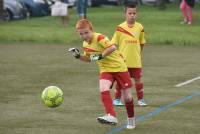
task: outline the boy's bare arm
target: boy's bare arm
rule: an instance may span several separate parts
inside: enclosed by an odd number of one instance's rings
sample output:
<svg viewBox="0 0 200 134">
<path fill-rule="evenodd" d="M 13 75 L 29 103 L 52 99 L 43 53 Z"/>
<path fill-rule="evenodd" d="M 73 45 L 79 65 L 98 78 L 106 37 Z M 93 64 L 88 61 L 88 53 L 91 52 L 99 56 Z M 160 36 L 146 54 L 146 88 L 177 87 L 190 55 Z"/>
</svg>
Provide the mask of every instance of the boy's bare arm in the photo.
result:
<svg viewBox="0 0 200 134">
<path fill-rule="evenodd" d="M 90 61 L 95 61 L 100 60 L 109 55 L 118 48 L 114 45 L 111 46 L 107 48 L 100 54 L 92 54 L 90 57 Z"/>
<path fill-rule="evenodd" d="M 114 45 L 113 45 L 109 47 L 102 52 L 102 57 L 105 57 L 109 55 L 118 48 Z"/>
<path fill-rule="evenodd" d="M 79 59 L 82 61 L 89 62 L 90 62 L 90 58 L 86 56 L 81 55 Z"/>
</svg>

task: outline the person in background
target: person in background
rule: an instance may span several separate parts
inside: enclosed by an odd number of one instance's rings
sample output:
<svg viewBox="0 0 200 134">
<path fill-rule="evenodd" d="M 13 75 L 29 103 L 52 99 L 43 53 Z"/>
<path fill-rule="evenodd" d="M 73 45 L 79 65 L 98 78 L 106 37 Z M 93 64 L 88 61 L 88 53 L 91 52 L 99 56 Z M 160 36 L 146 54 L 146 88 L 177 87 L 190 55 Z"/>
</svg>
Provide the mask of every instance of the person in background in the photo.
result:
<svg viewBox="0 0 200 134">
<path fill-rule="evenodd" d="M 182 0 L 181 5 L 180 3 L 180 8 L 182 12 L 183 16 L 183 21 L 181 21 L 181 24 L 186 24 L 191 25 L 193 20 L 193 15 L 192 10 L 193 6 L 194 8 L 195 0 Z"/>
<path fill-rule="evenodd" d="M 86 19 L 87 17 L 87 8 L 88 0 L 76 0 L 76 9 L 80 19 Z"/>
<path fill-rule="evenodd" d="M 131 77 L 134 79 L 135 83 L 135 87 L 137 95 L 138 101 L 138 105 L 141 106 L 145 106 L 147 105 L 144 100 L 144 94 L 143 83 L 141 79 L 142 75 L 142 52 L 144 45 L 146 42 L 144 35 L 145 35 L 144 31 L 144 27 L 140 23 L 136 21 L 137 13 L 137 8 L 135 4 L 135 3 L 130 2 L 125 4 L 125 9 L 124 13 L 125 17 L 125 21 L 119 25 L 117 27 L 112 39 L 111 43 L 114 45 L 118 46 L 118 49 L 124 58 L 127 66 L 128 67 L 128 71 Z M 121 96 L 121 91 L 120 86 L 116 86 L 115 94 L 115 98 L 113 101 L 113 105 L 118 106 L 124 105 L 120 102 Z"/>
<path fill-rule="evenodd" d="M 61 16 L 61 20 L 64 27 L 67 27 L 70 19 L 68 9 L 67 10 L 67 15 L 65 16 Z M 61 0 L 61 2 L 67 4 L 68 6 L 68 0 Z M 68 7 L 67 6 L 67 8 L 68 8 Z"/>
<path fill-rule="evenodd" d="M 68 0 L 55 0 L 51 1 L 53 2 L 51 9 L 51 16 L 60 17 L 61 19 L 61 21 L 64 27 L 68 27 L 67 26 L 69 22 L 69 18 L 68 7 Z"/>
</svg>

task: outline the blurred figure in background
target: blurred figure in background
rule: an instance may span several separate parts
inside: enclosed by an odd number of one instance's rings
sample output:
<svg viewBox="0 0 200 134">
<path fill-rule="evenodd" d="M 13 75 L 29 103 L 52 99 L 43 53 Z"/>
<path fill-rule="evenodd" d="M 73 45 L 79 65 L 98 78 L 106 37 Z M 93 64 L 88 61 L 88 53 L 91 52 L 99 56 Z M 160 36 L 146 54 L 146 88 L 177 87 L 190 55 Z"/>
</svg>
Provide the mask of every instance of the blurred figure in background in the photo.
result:
<svg viewBox="0 0 200 134">
<path fill-rule="evenodd" d="M 87 6 L 88 0 L 76 0 L 76 6 L 77 12 L 79 16 L 80 19 L 86 19 L 87 18 L 86 13 L 87 15 Z"/>
<path fill-rule="evenodd" d="M 66 9 L 67 7 L 67 12 L 66 16 L 61 16 L 61 20 L 64 27 L 67 27 L 68 24 L 70 19 L 68 9 L 68 0 L 61 0 L 61 2 L 66 4 L 67 5 Z"/>
<path fill-rule="evenodd" d="M 61 20 L 64 27 L 67 27 L 69 20 L 68 5 L 68 0 L 54 0 L 54 2 L 55 2 L 52 6 L 51 14 L 52 16 L 61 17 Z"/>
<path fill-rule="evenodd" d="M 180 8 L 182 12 L 184 18 L 182 22 L 181 20 L 181 24 L 186 24 L 191 25 L 193 20 L 193 15 L 192 10 L 193 6 L 194 8 L 195 0 L 182 0 L 181 5 L 180 3 Z"/>
</svg>

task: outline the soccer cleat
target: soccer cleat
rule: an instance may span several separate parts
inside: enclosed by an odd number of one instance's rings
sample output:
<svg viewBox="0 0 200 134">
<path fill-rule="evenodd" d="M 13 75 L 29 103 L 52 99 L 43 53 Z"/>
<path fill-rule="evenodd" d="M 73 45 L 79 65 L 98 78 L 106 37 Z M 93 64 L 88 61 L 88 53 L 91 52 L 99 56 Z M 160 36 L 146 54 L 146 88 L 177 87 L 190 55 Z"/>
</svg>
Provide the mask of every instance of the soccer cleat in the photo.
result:
<svg viewBox="0 0 200 134">
<path fill-rule="evenodd" d="M 107 114 L 107 115 L 100 117 L 97 118 L 98 122 L 102 124 L 116 125 L 118 123 L 117 118 L 109 114 Z"/>
<path fill-rule="evenodd" d="M 141 106 L 147 106 L 147 105 L 144 100 L 145 99 L 142 99 L 138 100 L 138 105 Z"/>
<path fill-rule="evenodd" d="M 135 118 L 133 116 L 132 118 L 128 118 L 127 121 L 127 129 L 134 129 L 136 126 L 135 122 Z"/>
<path fill-rule="evenodd" d="M 113 101 L 113 105 L 116 106 L 123 106 L 124 104 L 119 100 L 121 99 L 114 99 Z"/>
</svg>

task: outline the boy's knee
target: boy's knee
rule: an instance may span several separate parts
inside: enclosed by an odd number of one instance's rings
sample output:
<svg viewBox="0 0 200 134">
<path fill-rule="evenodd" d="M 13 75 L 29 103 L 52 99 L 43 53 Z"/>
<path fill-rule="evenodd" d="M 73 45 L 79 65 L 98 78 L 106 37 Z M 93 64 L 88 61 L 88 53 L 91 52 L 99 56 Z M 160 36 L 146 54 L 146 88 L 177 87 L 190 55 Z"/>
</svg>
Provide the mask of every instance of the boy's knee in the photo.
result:
<svg viewBox="0 0 200 134">
<path fill-rule="evenodd" d="M 130 102 L 133 98 L 131 92 L 126 92 L 124 95 L 124 101 L 126 102 Z"/>
<path fill-rule="evenodd" d="M 125 98 L 124 99 L 125 103 L 130 102 L 133 100 L 132 96 Z"/>
<path fill-rule="evenodd" d="M 110 87 L 112 83 L 113 82 L 111 82 L 108 80 L 100 80 L 100 92 L 109 91 Z"/>
</svg>

